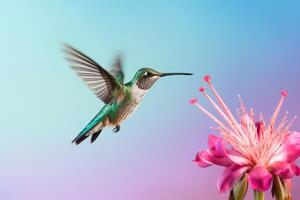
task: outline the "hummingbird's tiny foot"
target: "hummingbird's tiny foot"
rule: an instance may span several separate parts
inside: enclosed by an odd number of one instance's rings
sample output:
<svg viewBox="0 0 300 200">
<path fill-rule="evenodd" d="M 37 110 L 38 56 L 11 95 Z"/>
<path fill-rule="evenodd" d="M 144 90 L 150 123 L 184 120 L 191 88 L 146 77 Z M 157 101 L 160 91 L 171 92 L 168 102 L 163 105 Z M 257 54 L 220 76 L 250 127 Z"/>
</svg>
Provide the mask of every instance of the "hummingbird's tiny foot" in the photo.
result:
<svg viewBox="0 0 300 200">
<path fill-rule="evenodd" d="M 116 133 L 120 131 L 120 125 L 117 125 L 113 130 L 114 133 Z"/>
</svg>

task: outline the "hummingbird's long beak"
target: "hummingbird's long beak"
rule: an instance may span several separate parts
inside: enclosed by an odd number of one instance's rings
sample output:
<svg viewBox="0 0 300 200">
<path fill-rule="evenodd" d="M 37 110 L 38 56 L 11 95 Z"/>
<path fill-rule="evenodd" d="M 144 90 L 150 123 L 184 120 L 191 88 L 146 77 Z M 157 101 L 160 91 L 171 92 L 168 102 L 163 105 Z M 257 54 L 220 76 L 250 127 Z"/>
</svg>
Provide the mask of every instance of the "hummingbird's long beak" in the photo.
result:
<svg viewBox="0 0 300 200">
<path fill-rule="evenodd" d="M 166 76 L 179 75 L 194 75 L 191 73 L 163 73 L 159 76 L 162 77 Z"/>
</svg>

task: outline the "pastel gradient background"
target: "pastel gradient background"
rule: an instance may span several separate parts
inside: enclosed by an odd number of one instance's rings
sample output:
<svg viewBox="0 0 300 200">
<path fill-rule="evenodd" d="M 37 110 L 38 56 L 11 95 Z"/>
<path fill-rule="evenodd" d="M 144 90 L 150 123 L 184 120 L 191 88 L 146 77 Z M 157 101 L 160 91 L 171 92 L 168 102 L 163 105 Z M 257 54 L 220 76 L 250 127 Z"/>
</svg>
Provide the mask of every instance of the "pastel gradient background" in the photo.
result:
<svg viewBox="0 0 300 200">
<path fill-rule="evenodd" d="M 142 3 L 138 1 L 113 1 L 109 3 L 98 1 L 49 1 L 12 1 L 0 3 L 0 40 L 1 70 L 0 89 L 1 93 L 0 116 L 1 125 L 0 158 L 0 200 L 40 199 L 75 200 L 90 199 L 117 200 L 121 199 L 172 200 L 227 199 L 227 195 L 217 194 L 216 182 L 223 169 L 216 167 L 203 169 L 196 166 L 192 161 L 197 150 L 206 148 L 207 135 L 212 131 L 208 128 L 214 124 L 187 101 L 196 95 L 204 105 L 208 105 L 196 90 L 202 84 L 202 75 L 209 73 L 213 78 L 213 82 L 232 110 L 238 107 L 237 94 L 241 94 L 247 106 L 253 106 L 257 113 L 262 111 L 266 119 L 270 117 L 279 99 L 279 91 L 285 87 L 290 92 L 283 109 L 289 111 L 291 119 L 294 115 L 300 115 L 299 101 L 300 43 L 300 3 L 283 1 L 252 1 L 248 4 L 243 1 L 174 1 L 170 2 L 154 1 Z M 146 97 L 136 113 L 122 124 L 120 133 L 114 134 L 107 128 L 93 146 L 86 142 L 79 146 L 72 145 L 71 141 L 98 111 L 103 105 L 69 68 L 60 50 L 62 42 L 67 42 L 87 53 L 105 67 L 109 68 L 116 54 L 121 52 L 124 56 L 126 80 L 130 79 L 139 67 L 150 66 L 161 71 L 172 72 L 181 71 L 194 73 L 194 77 L 170 77 L 159 80 Z M 300 180 L 298 176 L 294 181 L 294 195 L 297 200 L 300 195 Z M 300 130 L 300 124 L 298 120 L 292 129 Z M 249 199 L 252 199 L 252 191 L 248 191 Z"/>
</svg>

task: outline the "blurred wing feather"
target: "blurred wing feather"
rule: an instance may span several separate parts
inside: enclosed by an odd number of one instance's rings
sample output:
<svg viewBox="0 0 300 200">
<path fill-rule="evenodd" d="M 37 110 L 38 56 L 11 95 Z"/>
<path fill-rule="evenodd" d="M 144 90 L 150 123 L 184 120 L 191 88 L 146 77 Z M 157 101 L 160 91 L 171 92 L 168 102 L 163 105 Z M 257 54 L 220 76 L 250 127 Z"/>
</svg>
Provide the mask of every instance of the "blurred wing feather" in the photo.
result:
<svg viewBox="0 0 300 200">
<path fill-rule="evenodd" d="M 118 91 L 122 88 L 122 84 L 117 80 L 113 76 L 97 63 L 93 60 L 75 48 L 65 44 L 64 47 L 64 51 L 66 55 L 66 59 L 70 64 L 71 67 L 88 86 L 95 94 L 100 100 L 107 104 L 111 102 Z"/>
<path fill-rule="evenodd" d="M 115 61 L 111 70 L 110 71 L 111 75 L 118 81 L 121 83 L 125 82 L 124 81 L 124 74 L 122 65 L 122 61 L 120 56 L 118 56 Z"/>
</svg>

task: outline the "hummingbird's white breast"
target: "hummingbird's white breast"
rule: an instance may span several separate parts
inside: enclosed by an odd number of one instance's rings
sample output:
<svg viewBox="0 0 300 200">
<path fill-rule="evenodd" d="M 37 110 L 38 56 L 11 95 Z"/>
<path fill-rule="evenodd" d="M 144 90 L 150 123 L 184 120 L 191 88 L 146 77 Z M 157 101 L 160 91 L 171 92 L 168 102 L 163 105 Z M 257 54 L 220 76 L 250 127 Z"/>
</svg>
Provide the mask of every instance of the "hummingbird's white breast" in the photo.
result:
<svg viewBox="0 0 300 200">
<path fill-rule="evenodd" d="M 135 111 L 143 98 L 147 91 L 148 90 L 143 90 L 138 87 L 137 85 L 133 85 L 131 89 L 131 92 L 132 100 L 128 101 L 124 106 L 123 112 L 120 113 L 122 121 L 124 120 Z"/>
<path fill-rule="evenodd" d="M 132 87 L 132 88 L 131 92 L 133 97 L 134 97 L 135 102 L 138 104 L 143 98 L 147 91 L 147 90 L 140 89 L 136 84 Z"/>
</svg>

